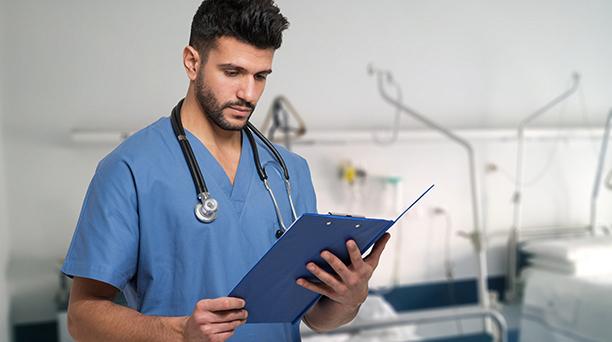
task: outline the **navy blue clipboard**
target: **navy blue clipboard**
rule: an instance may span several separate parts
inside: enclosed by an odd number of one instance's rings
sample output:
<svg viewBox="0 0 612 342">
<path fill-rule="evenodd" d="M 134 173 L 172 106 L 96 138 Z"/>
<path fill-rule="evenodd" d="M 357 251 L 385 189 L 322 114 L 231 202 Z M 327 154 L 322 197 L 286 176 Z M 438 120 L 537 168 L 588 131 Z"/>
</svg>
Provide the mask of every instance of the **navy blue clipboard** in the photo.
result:
<svg viewBox="0 0 612 342">
<path fill-rule="evenodd" d="M 328 265 L 320 256 L 320 251 L 329 250 L 346 263 L 350 260 L 344 243 L 350 239 L 355 240 L 362 254 L 366 251 L 435 185 L 432 185 L 393 221 L 389 220 L 346 216 L 311 214 L 303 214 L 243 278 L 228 296 L 245 299 L 248 313 L 247 323 L 296 323 L 321 296 L 294 283 L 299 278 L 313 279 L 313 275 L 304 267 L 310 260 L 331 272 Z"/>
</svg>

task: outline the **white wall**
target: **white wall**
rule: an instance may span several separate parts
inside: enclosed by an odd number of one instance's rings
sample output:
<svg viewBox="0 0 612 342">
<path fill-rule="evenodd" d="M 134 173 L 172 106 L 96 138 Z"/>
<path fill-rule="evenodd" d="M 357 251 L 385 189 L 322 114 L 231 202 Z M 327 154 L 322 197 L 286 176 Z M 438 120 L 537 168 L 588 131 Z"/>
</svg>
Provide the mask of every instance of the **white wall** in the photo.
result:
<svg viewBox="0 0 612 342">
<path fill-rule="evenodd" d="M 9 260 L 10 244 L 10 237 L 7 217 L 8 213 L 6 207 L 5 165 L 5 157 L 3 153 L 4 146 L 3 141 L 3 137 L 0 137 L 0 341 L 8 341 L 10 331 L 9 326 L 9 310 L 10 298 L 8 289 L 7 268 Z M 2 129 L 2 121 L 0 115 L 0 132 Z"/>
<path fill-rule="evenodd" d="M 583 73 L 587 116 L 575 101 L 561 121 L 556 115 L 541 120 L 541 125 L 595 125 L 603 122 L 612 86 L 612 47 L 608 42 L 612 32 L 612 1 L 519 1 L 505 3 L 482 0 L 460 1 L 295 1 L 281 0 L 279 4 L 292 23 L 283 47 L 277 54 L 275 67 L 254 122 L 260 123 L 273 95 L 284 93 L 298 107 L 310 128 L 365 128 L 389 126 L 393 111 L 380 100 L 373 80 L 366 75 L 366 64 L 372 62 L 395 71 L 396 78 L 402 83 L 407 103 L 452 127 L 513 127 L 520 118 L 565 89 L 573 69 Z M 166 113 L 185 92 L 186 84 L 180 61 L 182 47 L 187 43 L 191 18 L 199 2 L 135 1 L 92 2 L 71 0 L 47 1 L 24 0 L 7 3 L 7 65 L 2 77 L 10 86 L 6 91 L 4 134 L 11 253 L 10 274 L 13 319 L 17 322 L 41 321 L 54 318 L 53 295 L 57 285 L 57 261 L 65 255 L 87 184 L 98 161 L 111 147 L 80 147 L 69 142 L 69 133 L 73 128 L 136 129 Z M 441 142 L 410 147 L 416 158 L 387 167 L 407 179 L 407 200 L 438 171 L 458 170 L 440 175 L 444 180 L 432 202 L 449 209 L 456 229 L 471 229 L 464 194 L 467 188 L 461 152 Z M 508 227 L 508 184 L 498 189 L 496 181 L 483 177 L 483 188 L 487 189 L 488 226 Z M 335 160 L 326 150 L 300 149 L 311 161 L 323 210 L 331 206 L 324 188 Z M 493 155 L 512 172 L 512 144 L 479 146 L 479 168 Z M 369 157 L 391 160 L 371 145 L 363 155 L 356 149 L 335 150 L 369 165 Z M 440 278 L 439 269 L 412 268 L 405 276 L 407 283 Z M 563 210 L 574 202 L 555 203 L 551 220 L 577 220 L 584 212 Z M 469 244 L 456 238 L 453 247 L 465 261 L 459 269 L 461 277 L 474 275 L 467 256 Z M 589 160 L 575 172 L 583 175 L 593 162 Z M 411 229 L 417 234 L 434 234 L 434 229 Z M 447 162 L 447 170 L 437 170 L 441 158 Z M 425 236 L 415 235 L 414 240 L 439 241 Z M 415 249 L 409 258 L 426 258 Z M 415 126 L 410 120 L 402 120 L 404 128 Z M 494 273 L 501 272 L 499 262 L 493 262 Z M 419 164 L 423 169 L 412 174 L 413 164 Z M 548 221 L 536 212 L 533 221 Z M 441 226 L 440 219 L 429 221 L 428 225 Z M 534 199 L 547 204 L 545 197 Z"/>
<path fill-rule="evenodd" d="M 8 214 L 6 206 L 5 166 L 5 162 L 3 136 L 0 135 L 0 341 L 8 341 L 10 331 L 9 326 L 9 310 L 10 298 L 8 289 L 7 268 L 9 260 L 10 250 L 10 238 L 8 222 L 7 218 Z M 2 130 L 2 111 L 0 108 L 0 133 Z M 0 104 L 2 99 L 0 96 Z"/>
<path fill-rule="evenodd" d="M 459 231 L 471 232 L 473 228 L 467 157 L 464 149 L 433 133 L 404 132 L 403 139 L 389 146 L 372 143 L 370 131 L 363 134 L 324 134 L 328 139 L 339 140 L 360 137 L 361 141 L 345 144 L 295 145 L 295 149 L 309 161 L 317 191 L 319 212 L 346 212 L 368 216 L 393 218 L 397 215 L 388 210 L 393 197 L 392 189 L 382 184 L 378 177 L 400 176 L 403 180 L 402 191 L 404 208 L 433 182 L 436 186 L 391 232 L 393 238 L 373 279 L 373 286 L 390 286 L 393 279 L 392 272 L 395 259 L 399 260 L 401 271 L 399 277 L 400 285 L 445 280 L 445 240 L 449 238 L 455 278 L 463 279 L 475 277 L 477 273 L 473 247 L 467 239 L 459 236 Z M 531 132 L 525 144 L 525 186 L 523 190 L 523 228 L 554 226 L 588 226 L 591 193 L 602 131 L 580 134 L 574 131 L 553 131 L 542 137 L 539 132 Z M 481 229 L 487 233 L 489 275 L 505 275 L 507 237 L 512 224 L 512 198 L 514 190 L 514 168 L 516 157 L 516 140 L 506 134 L 491 132 L 458 132 L 475 145 L 480 199 L 483 204 Z M 339 162 L 349 160 L 367 172 L 371 180 L 361 187 L 357 187 L 358 195 L 351 195 L 351 190 L 337 179 Z M 602 186 L 598 205 L 599 209 L 598 222 L 610 228 L 612 223 L 612 213 L 604 208 L 612 206 L 612 193 Z M 445 217 L 434 214 L 434 208 L 443 208 L 448 214 L 450 219 L 449 236 Z M 612 153 L 608 153 L 604 176 L 612 171 Z M 497 171 L 487 171 L 487 165 L 496 165 Z M 403 246 L 398 252 L 395 245 L 399 243 Z"/>
<path fill-rule="evenodd" d="M 308 2 L 281 0 L 280 5 L 291 21 L 291 26 L 276 57 L 274 70 L 254 121 L 260 122 L 273 95 L 285 93 L 306 116 L 310 128 L 348 127 L 359 128 L 381 127 L 390 123 L 390 109 L 379 99 L 373 79 L 366 75 L 366 65 L 371 62 L 394 71 L 404 90 L 404 98 L 410 105 L 453 127 L 514 127 L 520 116 L 531 111 L 567 85 L 573 70 L 583 73 L 588 108 L 593 115 L 602 116 L 609 106 L 608 95 L 612 85 L 612 45 L 607 43 L 612 31 L 612 1 L 557 0 L 498 2 L 474 0 L 401 1 L 397 0 L 367 1 L 314 0 Z M 20 115 L 11 115 L 7 124 L 45 139 L 60 139 L 74 127 L 137 128 L 166 113 L 185 91 L 186 83 L 180 60 L 182 47 L 187 43 L 190 21 L 199 0 L 178 2 L 156 1 L 138 1 L 102 3 L 67 0 L 48 2 L 25 0 L 8 3 L 10 15 L 9 63 L 13 66 L 6 75 L 11 82 L 9 109 L 17 109 Z M 567 117 L 566 125 L 583 124 L 581 113 L 576 107 Z M 549 124 L 555 122 L 549 118 L 542 121 Z"/>
<path fill-rule="evenodd" d="M 4 93 L 5 89 L 5 78 L 1 76 L 0 77 L 0 341 L 9 341 L 10 328 L 9 321 L 9 304 L 10 298 L 7 283 L 6 271 L 9 258 L 10 246 L 10 240 L 8 222 L 7 218 L 8 214 L 6 204 L 6 194 L 5 177 L 6 161 L 4 153 L 4 141 L 5 137 L 3 127 L 5 115 L 5 97 Z M 0 75 L 3 75 L 5 71 L 5 61 L 4 54 L 6 21 L 5 14 L 5 1 L 1 0 L 0 3 Z"/>
</svg>

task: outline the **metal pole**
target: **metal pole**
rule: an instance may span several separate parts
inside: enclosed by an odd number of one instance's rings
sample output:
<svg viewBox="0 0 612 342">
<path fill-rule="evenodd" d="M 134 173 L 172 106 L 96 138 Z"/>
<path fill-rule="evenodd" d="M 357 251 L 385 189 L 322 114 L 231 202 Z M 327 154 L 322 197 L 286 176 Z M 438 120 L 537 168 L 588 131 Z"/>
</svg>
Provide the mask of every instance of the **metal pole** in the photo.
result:
<svg viewBox="0 0 612 342">
<path fill-rule="evenodd" d="M 383 84 L 383 79 L 386 78 L 389 83 L 394 83 L 391 73 L 376 69 L 370 65 L 368 69 L 370 74 L 376 74 L 378 82 L 378 89 L 383 99 L 405 113 L 429 127 L 439 132 L 464 148 L 468 155 L 468 160 L 470 179 L 471 201 L 474 230 L 471 235 L 472 241 L 474 244 L 478 259 L 478 293 L 479 303 L 482 308 L 489 308 L 489 302 L 487 276 L 486 241 L 483 237 L 484 233 L 481 229 L 478 194 L 478 188 L 474 152 L 471 143 L 444 127 L 429 119 L 423 115 L 388 95 Z"/>
<path fill-rule="evenodd" d="M 524 168 L 523 162 L 524 138 L 524 131 L 527 125 L 535 119 L 551 109 L 575 93 L 578 88 L 580 81 L 580 75 L 573 72 L 572 77 L 573 81 L 571 87 L 560 95 L 555 98 L 533 113 L 529 115 L 520 122 L 517 131 L 517 155 L 516 168 L 515 189 L 513 197 L 513 225 L 510 234 L 508 246 L 508 266 L 507 289 L 506 298 L 511 301 L 516 299 L 516 273 L 518 268 L 517 261 L 517 250 L 520 237 L 520 230 L 522 223 L 522 209 L 521 205 L 522 199 L 523 176 Z"/>
<path fill-rule="evenodd" d="M 594 182 L 591 200 L 590 222 L 589 229 L 591 234 L 594 235 L 595 233 L 595 228 L 597 217 L 597 202 L 603 169 L 605 165 L 605 159 L 610 133 L 610 124 L 612 121 L 612 110 L 610 110 L 609 114 L 608 114 L 604 130 L 597 168 L 596 173 L 595 181 Z"/>
</svg>

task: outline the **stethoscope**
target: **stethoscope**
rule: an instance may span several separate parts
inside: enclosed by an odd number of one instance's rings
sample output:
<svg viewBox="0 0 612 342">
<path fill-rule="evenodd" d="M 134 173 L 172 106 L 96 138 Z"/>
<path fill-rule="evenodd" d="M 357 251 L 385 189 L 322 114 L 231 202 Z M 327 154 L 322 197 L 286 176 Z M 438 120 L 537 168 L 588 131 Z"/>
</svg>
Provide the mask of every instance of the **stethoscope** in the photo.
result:
<svg viewBox="0 0 612 342">
<path fill-rule="evenodd" d="M 219 205 L 209 192 L 196 159 L 182 125 L 180 113 L 183 101 L 182 99 L 173 109 L 171 115 L 171 122 L 173 130 L 180 145 L 195 186 L 198 202 L 195 207 L 195 214 L 198 220 L 204 223 L 212 223 L 216 218 Z M 261 165 L 258 152 L 257 147 L 253 133 L 266 145 L 282 168 L 284 181 L 292 216 L 292 223 L 297 217 L 291 194 L 291 186 L 288 169 L 283 159 L 278 151 L 268 139 L 248 121 L 243 130 L 251 146 L 256 167 L 259 177 L 270 196 L 273 203 L 280 228 L 275 233 L 275 237 L 280 238 L 288 228 L 284 222 L 280 208 L 268 181 L 268 176 L 265 169 Z"/>
</svg>

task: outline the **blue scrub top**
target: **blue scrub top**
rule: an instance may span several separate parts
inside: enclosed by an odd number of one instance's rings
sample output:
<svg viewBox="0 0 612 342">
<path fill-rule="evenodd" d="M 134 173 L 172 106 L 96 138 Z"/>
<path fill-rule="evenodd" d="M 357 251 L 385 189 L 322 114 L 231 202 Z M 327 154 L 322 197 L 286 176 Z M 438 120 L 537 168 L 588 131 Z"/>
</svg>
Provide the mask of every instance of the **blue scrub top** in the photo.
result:
<svg viewBox="0 0 612 342">
<path fill-rule="evenodd" d="M 217 219 L 209 224 L 198 222 L 193 211 L 197 200 L 193 181 L 168 117 L 164 117 L 130 137 L 100 162 L 88 189 L 74 235 L 62 269 L 66 275 L 95 279 L 109 284 L 123 291 L 129 306 L 144 314 L 160 316 L 186 316 L 191 314 L 197 300 L 226 296 L 255 263 L 263 256 L 276 240 L 275 235 L 278 225 L 272 201 L 257 174 L 251 147 L 245 136 L 242 140 L 242 151 L 233 186 L 218 162 L 195 136 L 188 132 L 186 133 L 207 184 L 209 191 L 219 204 Z M 309 169 L 305 159 L 278 146 L 289 170 L 295 207 L 298 216 L 307 212 L 316 212 L 316 200 Z M 300 341 L 299 330 L 297 324 L 246 324 L 238 329 L 232 339 L 238 341 Z M 269 176 L 271 185 L 287 225 L 291 222 L 291 213 L 279 165 L 267 148 L 256 138 L 261 161 Z"/>
</svg>

